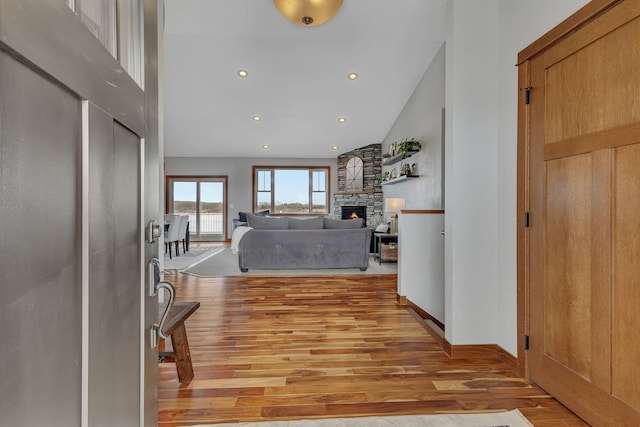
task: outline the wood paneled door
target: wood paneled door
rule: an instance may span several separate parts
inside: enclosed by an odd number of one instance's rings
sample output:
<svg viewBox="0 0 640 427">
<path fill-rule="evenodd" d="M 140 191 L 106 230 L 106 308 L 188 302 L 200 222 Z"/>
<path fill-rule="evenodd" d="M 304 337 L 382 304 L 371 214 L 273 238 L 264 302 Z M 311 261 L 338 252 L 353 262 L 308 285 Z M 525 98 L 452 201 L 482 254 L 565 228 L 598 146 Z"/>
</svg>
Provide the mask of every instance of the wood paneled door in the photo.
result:
<svg viewBox="0 0 640 427">
<path fill-rule="evenodd" d="M 640 426 L 640 347 L 637 340 L 640 329 L 640 0 L 603 1 L 592 2 L 520 54 L 520 85 L 523 89 L 520 121 L 522 214 L 530 211 L 528 231 L 520 231 L 519 243 L 527 246 L 518 253 L 525 255 L 519 267 L 529 301 L 526 331 L 530 335 L 528 361 L 529 377 L 593 426 Z"/>
</svg>

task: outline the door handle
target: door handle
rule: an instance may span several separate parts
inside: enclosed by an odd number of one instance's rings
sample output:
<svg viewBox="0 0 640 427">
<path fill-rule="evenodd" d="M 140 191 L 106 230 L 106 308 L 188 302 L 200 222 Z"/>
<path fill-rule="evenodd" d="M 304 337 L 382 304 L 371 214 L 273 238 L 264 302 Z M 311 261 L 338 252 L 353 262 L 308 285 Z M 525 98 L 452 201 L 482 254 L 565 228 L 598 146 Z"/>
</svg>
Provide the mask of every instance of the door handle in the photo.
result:
<svg viewBox="0 0 640 427">
<path fill-rule="evenodd" d="M 170 337 L 163 332 L 165 321 L 168 316 L 169 312 L 173 306 L 175 298 L 175 291 L 174 287 L 170 282 L 166 281 L 159 281 L 155 286 L 155 290 L 156 292 L 162 289 L 168 290 L 169 294 L 169 300 L 164 312 L 160 318 L 160 322 L 152 325 L 150 329 L 151 334 L 150 337 L 150 342 L 151 348 L 157 347 L 158 342 L 158 338 L 167 339 Z"/>
<path fill-rule="evenodd" d="M 157 292 L 156 286 L 160 281 L 160 263 L 159 259 L 154 257 L 151 260 L 148 265 L 148 274 L 149 288 L 149 292 L 148 296 L 152 297 L 156 296 Z"/>
</svg>

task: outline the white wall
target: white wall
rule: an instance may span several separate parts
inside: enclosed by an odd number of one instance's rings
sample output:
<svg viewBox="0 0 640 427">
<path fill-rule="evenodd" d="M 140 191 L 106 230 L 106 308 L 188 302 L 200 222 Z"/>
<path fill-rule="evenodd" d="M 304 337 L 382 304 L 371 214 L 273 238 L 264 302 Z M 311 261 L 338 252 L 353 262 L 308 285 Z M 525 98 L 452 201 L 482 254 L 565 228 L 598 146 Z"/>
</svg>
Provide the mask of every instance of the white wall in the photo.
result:
<svg viewBox="0 0 640 427">
<path fill-rule="evenodd" d="M 442 111 L 444 107 L 445 93 L 445 51 L 444 44 L 439 51 L 397 119 L 385 138 L 382 147 L 383 153 L 388 152 L 390 144 L 395 141 L 399 142 L 403 139 L 414 137 L 420 141 L 422 145 L 421 152 L 410 159 L 411 164 L 416 162 L 419 178 L 399 184 L 388 186 L 383 186 L 384 197 L 404 198 L 406 209 L 442 209 Z"/>
<path fill-rule="evenodd" d="M 336 158 L 319 159 L 265 158 L 221 158 L 199 157 L 165 157 L 165 175 L 223 175 L 228 177 L 228 238 L 230 238 L 231 228 L 231 220 L 238 217 L 238 212 L 245 211 L 252 211 L 252 166 L 256 165 L 267 166 L 331 166 L 330 178 L 331 182 L 330 190 L 332 196 L 337 190 L 337 157 L 340 153 L 336 153 Z"/>
<path fill-rule="evenodd" d="M 497 235 L 498 221 L 496 213 L 497 199 L 497 183 L 498 79 L 498 2 L 494 0 L 450 0 L 448 4 L 450 17 L 446 43 L 447 49 L 446 138 L 445 195 L 447 202 L 445 217 L 445 327 L 445 338 L 452 344 L 484 344 L 497 342 Z"/>
<path fill-rule="evenodd" d="M 445 180 L 446 184 L 445 313 L 446 337 L 451 344 L 485 344 L 496 343 L 512 354 L 517 354 L 516 313 L 516 191 L 517 139 L 517 53 L 585 4 L 584 0 L 449 0 L 446 63 L 446 149 Z"/>
</svg>

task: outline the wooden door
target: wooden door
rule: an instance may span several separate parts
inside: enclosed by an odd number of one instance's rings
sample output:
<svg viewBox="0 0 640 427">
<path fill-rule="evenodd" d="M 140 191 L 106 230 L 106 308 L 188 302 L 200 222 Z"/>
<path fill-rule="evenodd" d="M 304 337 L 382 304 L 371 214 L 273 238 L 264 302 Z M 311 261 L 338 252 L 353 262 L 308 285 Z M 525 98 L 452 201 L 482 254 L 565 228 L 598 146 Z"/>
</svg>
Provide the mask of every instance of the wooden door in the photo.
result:
<svg viewBox="0 0 640 427">
<path fill-rule="evenodd" d="M 530 378 L 594 426 L 640 426 L 640 347 L 637 340 L 640 331 L 640 119 L 640 0 L 593 2 L 585 7 L 590 16 L 582 22 L 564 21 L 565 31 L 555 30 L 538 44 L 523 52 L 527 57 L 521 64 L 521 85 L 531 87 L 527 116 L 529 172 L 527 179 L 530 219 L 528 255 L 530 348 L 528 364 Z"/>
</svg>

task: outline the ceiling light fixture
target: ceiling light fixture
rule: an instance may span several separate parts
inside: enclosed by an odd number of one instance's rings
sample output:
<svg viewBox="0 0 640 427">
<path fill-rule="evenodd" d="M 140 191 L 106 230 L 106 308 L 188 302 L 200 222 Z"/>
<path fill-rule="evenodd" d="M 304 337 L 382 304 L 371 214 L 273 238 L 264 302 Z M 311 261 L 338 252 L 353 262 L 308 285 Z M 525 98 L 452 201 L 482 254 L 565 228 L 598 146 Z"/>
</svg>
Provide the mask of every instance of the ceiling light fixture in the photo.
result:
<svg viewBox="0 0 640 427">
<path fill-rule="evenodd" d="M 346 118 L 341 118 L 343 117 L 337 119 L 338 123 L 343 124 L 346 122 Z"/>
<path fill-rule="evenodd" d="M 256 122 L 257 122 L 261 121 L 261 117 L 256 115 L 252 117 L 252 120 Z"/>
<path fill-rule="evenodd" d="M 244 78 L 248 76 L 248 72 L 244 70 L 239 70 L 237 73 L 239 77 Z"/>
<path fill-rule="evenodd" d="M 356 73 L 352 73 L 348 74 L 348 79 L 351 80 L 356 80 L 358 78 L 358 74 Z"/>
<path fill-rule="evenodd" d="M 327 22 L 335 16 L 342 4 L 343 0 L 273 0 L 276 6 L 282 15 L 292 22 L 299 25 L 306 26 L 317 26 Z"/>
<path fill-rule="evenodd" d="M 266 145 L 264 145 L 261 147 L 265 150 L 269 149 L 270 146 L 265 144 Z"/>
<path fill-rule="evenodd" d="M 339 147 L 335 145 L 330 148 L 333 150 L 337 150 Z"/>
</svg>

